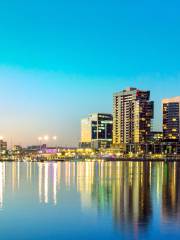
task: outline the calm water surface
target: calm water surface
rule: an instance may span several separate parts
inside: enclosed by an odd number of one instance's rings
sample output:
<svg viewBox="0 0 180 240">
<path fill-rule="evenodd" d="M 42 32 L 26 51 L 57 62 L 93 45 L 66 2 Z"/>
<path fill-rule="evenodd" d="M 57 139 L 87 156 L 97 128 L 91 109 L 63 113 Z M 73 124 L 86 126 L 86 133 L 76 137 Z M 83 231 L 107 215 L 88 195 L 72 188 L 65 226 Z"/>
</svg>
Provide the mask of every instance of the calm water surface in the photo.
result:
<svg viewBox="0 0 180 240">
<path fill-rule="evenodd" d="M 0 162 L 0 235 L 2 240 L 28 240 L 79 239 L 77 240 L 104 239 L 112 240 L 117 239 L 166 239 L 170 237 L 173 239 L 180 239 L 180 163 L 169 163 L 115 162 L 75 162 L 53 163 L 40 163 Z"/>
</svg>

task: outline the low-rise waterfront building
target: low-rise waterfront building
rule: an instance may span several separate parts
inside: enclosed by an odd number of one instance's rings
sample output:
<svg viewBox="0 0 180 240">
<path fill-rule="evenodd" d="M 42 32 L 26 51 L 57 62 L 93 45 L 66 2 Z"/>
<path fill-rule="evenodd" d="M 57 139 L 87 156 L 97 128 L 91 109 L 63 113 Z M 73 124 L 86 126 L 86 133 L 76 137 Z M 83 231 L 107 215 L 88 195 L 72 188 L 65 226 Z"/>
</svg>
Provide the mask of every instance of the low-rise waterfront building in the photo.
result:
<svg viewBox="0 0 180 240">
<path fill-rule="evenodd" d="M 18 145 L 14 145 L 12 151 L 13 149 L 13 152 L 18 154 L 22 152 L 23 148 L 22 146 Z"/>
<path fill-rule="evenodd" d="M 7 142 L 3 140 L 0 140 L 0 154 L 2 155 L 7 153 Z"/>
<path fill-rule="evenodd" d="M 163 132 L 161 131 L 151 131 L 150 136 L 150 141 L 148 142 L 155 143 L 162 142 L 163 140 Z"/>
</svg>

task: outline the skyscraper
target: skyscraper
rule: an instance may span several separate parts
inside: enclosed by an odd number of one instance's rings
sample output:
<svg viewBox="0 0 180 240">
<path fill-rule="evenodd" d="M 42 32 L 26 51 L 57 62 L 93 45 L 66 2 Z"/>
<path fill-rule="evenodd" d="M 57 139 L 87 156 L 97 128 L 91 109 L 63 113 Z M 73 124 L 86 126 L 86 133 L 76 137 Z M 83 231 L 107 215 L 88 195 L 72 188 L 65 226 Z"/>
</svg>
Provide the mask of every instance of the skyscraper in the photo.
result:
<svg viewBox="0 0 180 240">
<path fill-rule="evenodd" d="M 112 118 L 112 114 L 100 113 L 96 113 L 89 115 L 88 118 L 82 119 L 81 124 L 81 146 L 84 147 L 100 148 L 103 147 L 103 148 L 110 147 L 110 146 L 112 143 L 112 125 L 113 123 Z"/>
<path fill-rule="evenodd" d="M 180 141 L 180 97 L 175 97 L 173 98 L 167 99 L 163 99 L 162 104 L 163 102 L 163 137 L 164 141 L 168 141 L 170 142 L 174 141 L 176 142 Z"/>
<path fill-rule="evenodd" d="M 154 116 L 154 102 L 150 100 L 150 91 L 145 91 L 139 90 L 135 88 L 130 88 L 114 94 L 113 99 L 113 145 L 117 145 L 129 143 L 143 143 L 148 142 L 150 136 L 151 128 L 151 122 Z"/>
</svg>

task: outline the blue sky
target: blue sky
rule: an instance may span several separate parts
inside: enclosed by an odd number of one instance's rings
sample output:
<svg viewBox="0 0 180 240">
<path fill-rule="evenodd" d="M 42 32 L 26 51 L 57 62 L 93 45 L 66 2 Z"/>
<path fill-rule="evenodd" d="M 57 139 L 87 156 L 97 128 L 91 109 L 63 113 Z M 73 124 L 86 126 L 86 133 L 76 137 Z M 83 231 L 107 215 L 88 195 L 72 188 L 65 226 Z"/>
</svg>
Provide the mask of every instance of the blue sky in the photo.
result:
<svg viewBox="0 0 180 240">
<path fill-rule="evenodd" d="M 155 128 L 159 129 L 161 125 L 161 98 L 180 95 L 180 49 L 179 45 L 180 39 L 180 16 L 179 12 L 180 4 L 177 0 L 166 1 L 153 0 L 149 1 L 107 0 L 46 0 L 42 1 L 38 0 L 8 0 L 0 2 L 0 110 L 1 114 L 0 123 L 0 133 L 13 143 L 20 143 L 24 144 L 35 143 L 38 136 L 44 134 L 58 134 L 60 144 L 67 145 L 73 145 L 77 143 L 79 138 L 80 119 L 89 113 L 99 111 L 112 112 L 112 93 L 129 86 L 136 86 L 143 89 L 150 89 L 152 93 L 152 98 L 156 103 L 156 117 L 154 123 Z"/>
</svg>

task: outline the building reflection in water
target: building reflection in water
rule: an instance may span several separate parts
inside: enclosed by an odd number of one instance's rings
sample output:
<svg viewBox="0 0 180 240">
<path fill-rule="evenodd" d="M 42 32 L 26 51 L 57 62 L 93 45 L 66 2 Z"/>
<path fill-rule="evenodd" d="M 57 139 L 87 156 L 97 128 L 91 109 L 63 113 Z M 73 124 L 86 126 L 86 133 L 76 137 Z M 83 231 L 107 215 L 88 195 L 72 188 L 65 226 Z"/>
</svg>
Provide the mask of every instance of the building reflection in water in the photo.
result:
<svg viewBox="0 0 180 240">
<path fill-rule="evenodd" d="M 81 198 L 81 204 L 83 209 L 88 208 L 90 208 L 92 203 L 92 196 L 94 184 L 95 179 L 94 177 L 95 171 L 94 162 L 88 163 L 90 162 L 78 162 L 77 165 L 77 174 L 76 178 L 77 186 L 77 190 L 80 194 Z"/>
<path fill-rule="evenodd" d="M 3 208 L 4 198 L 5 181 L 5 164 L 4 162 L 0 162 L 0 209 L 1 209 Z"/>
<path fill-rule="evenodd" d="M 178 163 L 175 162 L 171 164 L 166 164 L 163 169 L 163 176 L 162 195 L 162 218 L 165 222 L 172 218 L 178 221 L 180 218 L 180 167 Z"/>
<path fill-rule="evenodd" d="M 91 209 L 96 209 L 99 214 L 106 212 L 110 213 L 114 220 L 114 225 L 122 231 L 127 231 L 131 227 L 136 237 L 140 228 L 146 229 L 149 225 L 151 218 L 157 214 L 157 206 L 159 206 L 159 221 L 168 221 L 172 219 L 179 220 L 180 216 L 180 163 L 167 163 L 159 162 L 155 163 L 143 162 L 102 162 L 68 162 L 40 163 L 0 162 L 0 207 L 2 210 L 5 206 L 5 194 L 9 194 L 8 187 L 10 187 L 12 195 L 22 190 L 22 185 L 27 184 L 34 185 L 37 190 L 39 202 L 42 204 L 52 204 L 54 205 L 61 204 L 61 198 L 65 198 L 64 193 L 73 189 L 79 194 L 81 203 L 82 210 Z"/>
<path fill-rule="evenodd" d="M 146 227 L 148 225 L 151 214 L 152 205 L 150 193 L 150 164 L 146 163 L 138 162 L 133 163 L 131 162 L 127 162 L 125 163 L 119 163 L 119 167 L 117 168 L 116 173 L 119 174 L 119 178 L 114 180 L 113 186 L 113 190 L 112 194 L 113 200 L 113 213 L 115 220 L 116 225 L 121 228 L 125 228 L 131 226 L 134 228 L 134 232 L 138 230 L 138 225 L 142 227 Z"/>
</svg>

